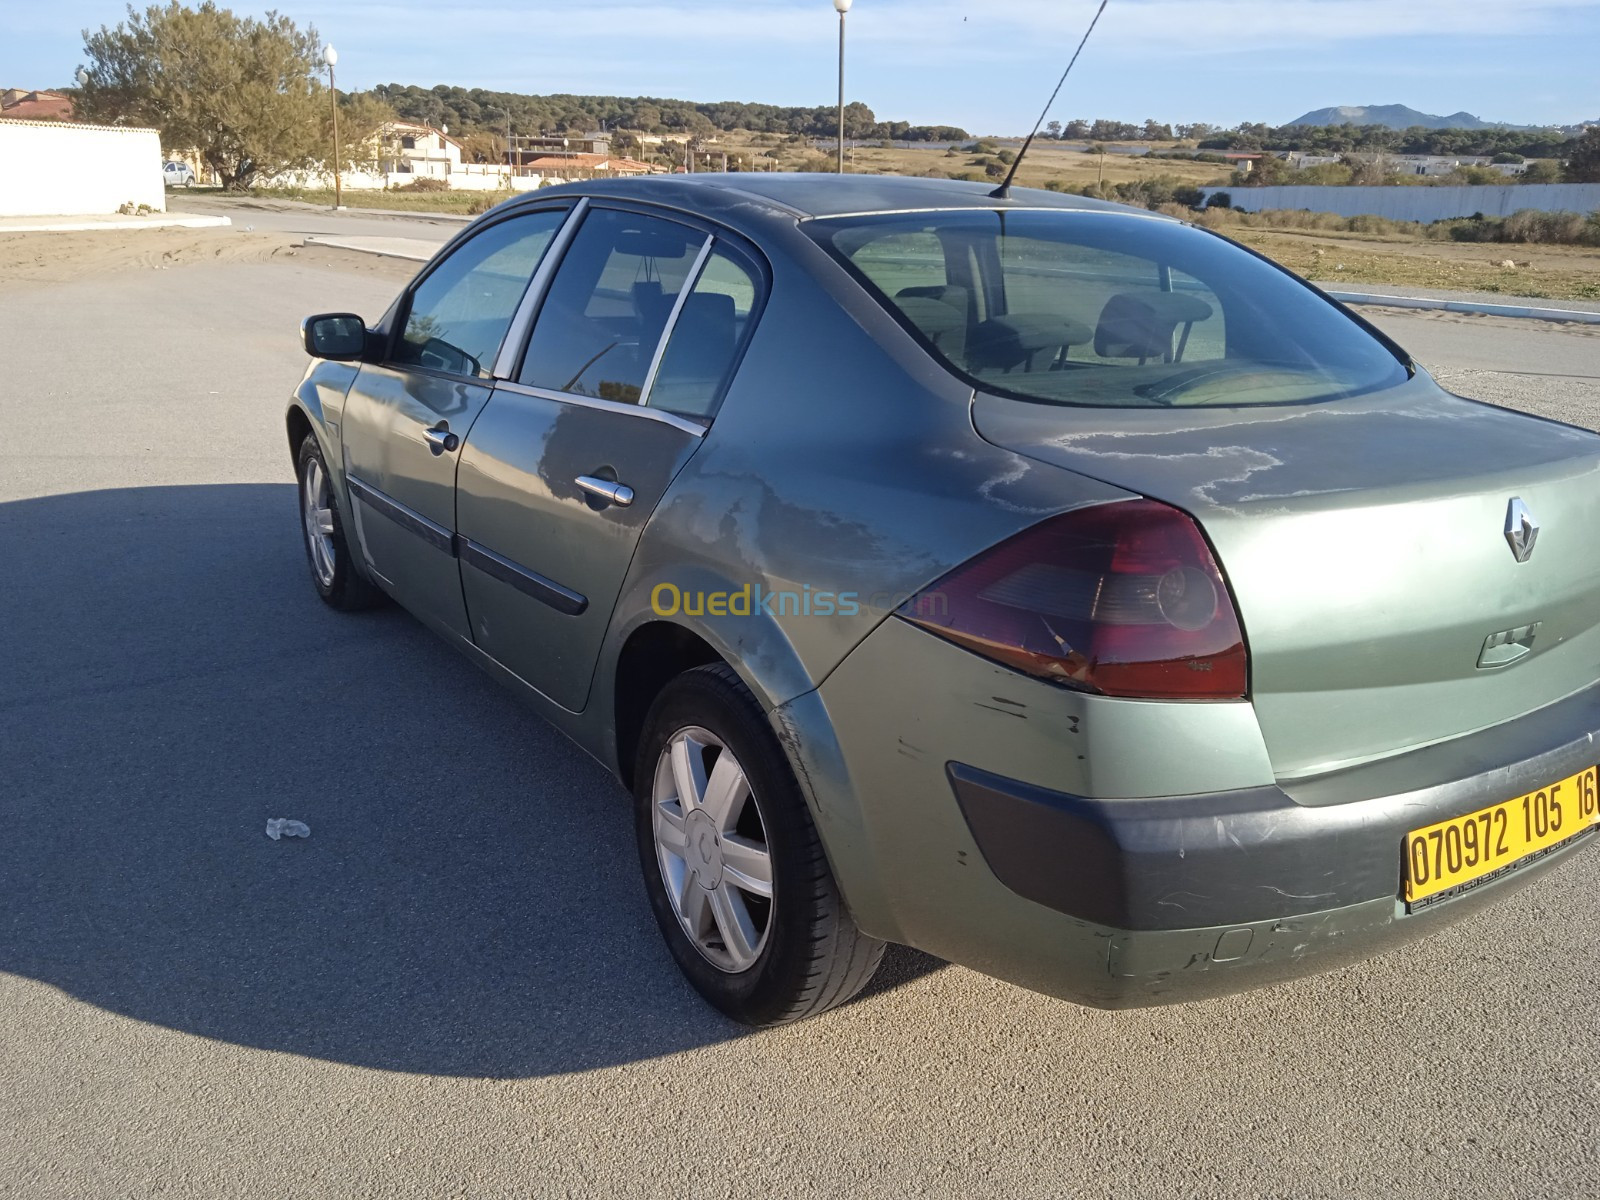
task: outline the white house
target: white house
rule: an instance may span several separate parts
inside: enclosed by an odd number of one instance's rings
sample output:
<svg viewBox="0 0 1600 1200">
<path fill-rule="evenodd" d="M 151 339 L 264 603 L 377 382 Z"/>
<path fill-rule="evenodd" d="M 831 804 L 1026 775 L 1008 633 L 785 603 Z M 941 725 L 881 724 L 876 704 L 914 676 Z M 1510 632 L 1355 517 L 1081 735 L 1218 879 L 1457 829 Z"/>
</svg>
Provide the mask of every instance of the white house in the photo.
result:
<svg viewBox="0 0 1600 1200">
<path fill-rule="evenodd" d="M 424 178 L 439 180 L 452 190 L 494 191 L 511 189 L 530 190 L 542 182 L 537 176 L 513 181 L 505 164 L 463 163 L 460 144 L 442 128 L 396 120 L 383 125 L 360 152 L 347 152 L 345 157 L 363 161 L 361 168 L 344 171 L 339 182 L 347 190 L 381 190 L 402 187 Z M 333 178 L 324 165 L 307 171 L 286 173 L 266 181 L 266 186 L 333 187 Z"/>
<path fill-rule="evenodd" d="M 448 179 L 462 168 L 460 143 L 448 136 L 447 132 L 430 126 L 398 121 L 388 123 L 380 129 L 378 171 L 385 175 L 402 175 Z"/>
</svg>

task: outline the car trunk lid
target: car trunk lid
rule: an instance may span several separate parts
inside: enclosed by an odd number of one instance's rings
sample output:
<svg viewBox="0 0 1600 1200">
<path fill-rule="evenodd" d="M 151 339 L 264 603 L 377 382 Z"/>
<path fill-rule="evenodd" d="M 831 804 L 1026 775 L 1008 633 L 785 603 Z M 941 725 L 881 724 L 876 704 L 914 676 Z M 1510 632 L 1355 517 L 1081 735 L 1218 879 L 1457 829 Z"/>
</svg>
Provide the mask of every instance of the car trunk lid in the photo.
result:
<svg viewBox="0 0 1600 1200">
<path fill-rule="evenodd" d="M 978 433 L 995 444 L 1176 506 L 1197 518 L 1215 548 L 1238 605 L 1250 653 L 1251 696 L 1275 770 L 1282 779 L 1310 775 L 1465 734 L 1526 714 L 1594 682 L 1600 674 L 1600 436 L 1449 395 L 1421 375 L 1399 388 L 1359 399 L 1284 407 L 1161 409 L 1072 408 L 977 394 L 973 414 Z M 1520 562 L 1505 532 L 1514 499 L 1538 526 L 1532 554 Z"/>
</svg>

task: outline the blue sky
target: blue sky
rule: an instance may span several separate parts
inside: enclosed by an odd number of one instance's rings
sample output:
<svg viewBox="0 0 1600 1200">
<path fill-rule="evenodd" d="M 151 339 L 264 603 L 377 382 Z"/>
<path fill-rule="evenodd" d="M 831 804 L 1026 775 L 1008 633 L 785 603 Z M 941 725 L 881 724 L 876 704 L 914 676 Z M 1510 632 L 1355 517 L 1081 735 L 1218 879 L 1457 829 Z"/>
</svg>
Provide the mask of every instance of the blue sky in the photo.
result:
<svg viewBox="0 0 1600 1200">
<path fill-rule="evenodd" d="M 1600 46 L 1600 0 L 1114 0 L 1052 115 L 1233 123 L 1246 119 L 1280 123 L 1324 105 L 1403 103 L 1430 113 L 1466 112 L 1513 123 L 1566 123 L 1600 117 L 1594 53 Z M 536 93 L 567 92 L 825 105 L 835 93 L 836 18 L 829 0 L 715 0 L 656 5 L 638 0 L 478 0 L 466 4 L 392 0 L 279 0 L 277 7 L 301 24 L 312 24 L 340 50 L 339 85 L 358 88 L 382 82 L 445 83 Z M 883 119 L 955 124 L 982 133 L 1025 133 L 1090 18 L 1098 0 L 856 0 L 850 19 L 850 98 L 864 100 Z M 0 0 L 0 87 L 65 85 L 82 56 L 81 29 L 119 22 L 125 8 L 114 0 L 55 0 L 44 5 Z"/>
</svg>

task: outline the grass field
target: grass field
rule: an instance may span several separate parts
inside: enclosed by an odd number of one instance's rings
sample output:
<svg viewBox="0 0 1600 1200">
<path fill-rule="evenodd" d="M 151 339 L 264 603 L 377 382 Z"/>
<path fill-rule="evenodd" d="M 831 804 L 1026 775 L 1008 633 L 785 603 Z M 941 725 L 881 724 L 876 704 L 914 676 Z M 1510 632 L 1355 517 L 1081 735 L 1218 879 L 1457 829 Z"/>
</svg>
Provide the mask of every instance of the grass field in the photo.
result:
<svg viewBox="0 0 1600 1200">
<path fill-rule="evenodd" d="M 1314 280 L 1487 292 L 1529 298 L 1600 300 L 1600 249 L 1575 247 L 1452 243 L 1420 240 L 1409 242 L 1375 240 L 1358 235 L 1333 235 L 1230 228 L 1222 232 L 1303 276 Z M 1509 260 L 1517 264 L 1511 268 L 1501 265 Z"/>
<path fill-rule="evenodd" d="M 1477 291 L 1546 299 L 1600 299 L 1600 249 L 1546 245 L 1457 243 L 1402 230 L 1371 233 L 1316 229 L 1257 228 L 1231 214 L 1209 214 L 1203 222 L 1309 278 L 1396 287 L 1412 286 Z M 1190 186 L 1225 184 L 1228 171 L 1218 165 L 1117 154 L 1092 155 L 1040 141 L 1034 145 L 1017 177 L 1021 186 L 1042 187 L 1053 182 L 1070 189 L 1097 182 L 1118 183 L 1159 177 Z M 984 176 L 984 167 L 972 164 L 976 154 L 928 148 L 901 149 L 862 144 L 853 149 L 847 168 L 859 173 L 941 177 Z M 347 206 L 468 215 L 506 198 L 512 193 L 346 191 L 343 198 Z M 783 170 L 831 169 L 833 160 L 810 145 L 736 133 L 717 143 L 708 161 L 720 165 L 720 153 Z M 332 205 L 332 191 L 273 191 L 258 194 Z"/>
<path fill-rule="evenodd" d="M 510 191 L 464 191 L 420 192 L 343 189 L 342 202 L 346 207 L 464 215 L 478 213 L 518 193 Z M 285 199 L 331 207 L 334 202 L 333 189 L 300 189 L 256 188 L 250 194 L 264 198 Z"/>
<path fill-rule="evenodd" d="M 1105 183 L 1119 183 L 1161 176 L 1189 185 L 1225 184 L 1229 171 L 1220 165 L 1179 160 L 1151 159 L 1123 153 L 1089 154 L 1040 140 L 1030 149 L 1016 180 L 1021 186 L 1044 187 L 1053 180 L 1073 188 L 1100 181 L 1102 168 Z M 985 178 L 985 168 L 974 159 L 993 156 L 928 148 L 888 148 L 864 142 L 847 151 L 847 169 L 859 173 L 960 178 L 965 173 Z M 779 170 L 833 169 L 834 157 L 805 143 L 792 144 L 735 133 L 714 149 L 755 161 L 759 168 L 774 163 Z M 1003 147 L 1015 152 L 1015 144 Z"/>
</svg>

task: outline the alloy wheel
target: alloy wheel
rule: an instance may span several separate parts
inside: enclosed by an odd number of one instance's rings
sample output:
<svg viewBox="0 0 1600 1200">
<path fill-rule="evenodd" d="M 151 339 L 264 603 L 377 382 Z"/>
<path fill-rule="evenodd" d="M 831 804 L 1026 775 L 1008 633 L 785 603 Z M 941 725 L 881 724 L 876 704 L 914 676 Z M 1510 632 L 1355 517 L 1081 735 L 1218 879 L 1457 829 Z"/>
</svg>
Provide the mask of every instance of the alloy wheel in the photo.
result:
<svg viewBox="0 0 1600 1200">
<path fill-rule="evenodd" d="M 311 456 L 306 462 L 301 487 L 301 503 L 304 529 L 315 575 L 320 585 L 325 589 L 333 587 L 336 567 L 331 489 L 328 476 L 317 456 Z"/>
<path fill-rule="evenodd" d="M 652 793 L 652 823 L 656 854 L 671 907 L 689 940 L 709 963 L 730 975 L 754 966 L 768 940 L 773 902 L 773 870 L 765 823 L 743 767 L 722 740 L 704 728 L 690 727 L 674 732 L 657 762 Z"/>
</svg>

